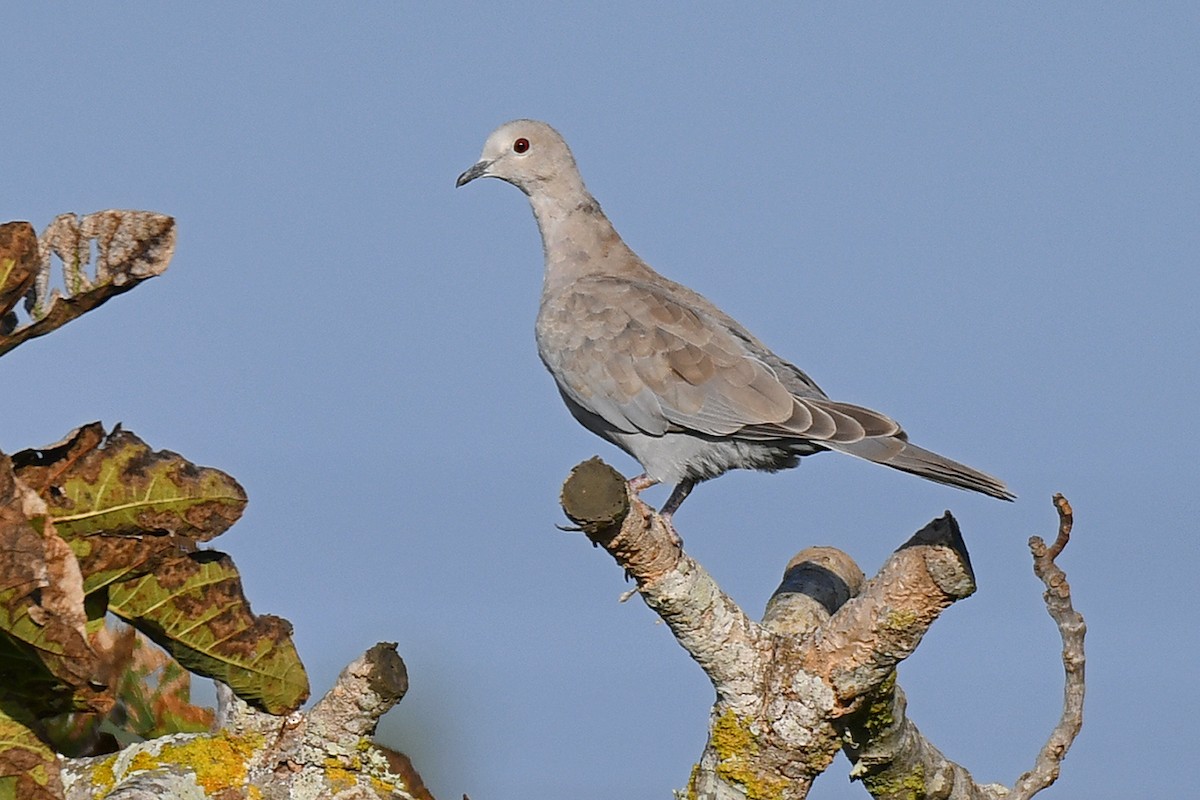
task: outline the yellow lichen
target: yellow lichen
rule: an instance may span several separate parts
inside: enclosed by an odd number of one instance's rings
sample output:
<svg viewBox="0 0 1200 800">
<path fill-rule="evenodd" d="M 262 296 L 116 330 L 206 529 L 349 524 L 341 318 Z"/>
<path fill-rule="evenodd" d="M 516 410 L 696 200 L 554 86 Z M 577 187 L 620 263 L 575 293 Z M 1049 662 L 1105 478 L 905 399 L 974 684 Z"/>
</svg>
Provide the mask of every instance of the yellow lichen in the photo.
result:
<svg viewBox="0 0 1200 800">
<path fill-rule="evenodd" d="M 369 779 L 372 786 L 379 795 L 386 796 L 390 796 L 395 794 L 398 788 L 398 784 L 372 775 Z"/>
<path fill-rule="evenodd" d="M 756 737 L 749 724 L 740 718 L 731 710 L 726 710 L 713 726 L 711 737 L 711 743 L 718 756 L 716 774 L 724 781 L 738 784 L 742 787 L 748 800 L 774 800 L 781 797 L 787 784 L 786 780 L 773 775 L 762 774 L 754 767 L 759 749 Z"/>
<path fill-rule="evenodd" d="M 733 711 L 727 709 L 714 725 L 711 737 L 713 746 L 721 760 L 732 757 L 739 756 L 748 751 L 755 754 L 757 750 L 752 732 Z"/>
<path fill-rule="evenodd" d="M 698 791 L 696 785 L 700 770 L 700 766 L 698 763 L 693 765 L 690 773 L 686 791 L 686 800 L 698 800 Z"/>
<path fill-rule="evenodd" d="M 910 610 L 891 610 L 887 616 L 886 625 L 890 630 L 905 630 L 911 627 L 918 619 L 918 614 Z"/>
<path fill-rule="evenodd" d="M 324 773 L 330 788 L 336 792 L 353 787 L 357 782 L 357 777 L 354 771 L 337 758 L 330 757 L 324 760 Z"/>
<path fill-rule="evenodd" d="M 162 746 L 157 757 L 158 763 L 177 764 L 191 771 L 199 785 L 210 794 L 226 788 L 239 788 L 245 785 L 247 778 L 247 761 L 261 747 L 263 739 L 260 735 L 234 736 L 224 731 L 212 737 L 199 737 L 179 743 L 167 743 Z M 140 753 L 131 764 L 131 770 L 146 769 Z M 157 766 L 151 757 L 147 757 L 153 766 Z"/>
<path fill-rule="evenodd" d="M 92 784 L 96 788 L 98 796 L 107 796 L 116 785 L 116 778 L 113 771 L 113 767 L 118 755 L 114 755 L 101 761 L 95 765 L 92 774 Z"/>
<path fill-rule="evenodd" d="M 158 768 L 160 762 L 156 757 L 145 751 L 140 751 L 134 755 L 127 767 L 126 773 L 146 771 L 150 771 Z"/>
</svg>

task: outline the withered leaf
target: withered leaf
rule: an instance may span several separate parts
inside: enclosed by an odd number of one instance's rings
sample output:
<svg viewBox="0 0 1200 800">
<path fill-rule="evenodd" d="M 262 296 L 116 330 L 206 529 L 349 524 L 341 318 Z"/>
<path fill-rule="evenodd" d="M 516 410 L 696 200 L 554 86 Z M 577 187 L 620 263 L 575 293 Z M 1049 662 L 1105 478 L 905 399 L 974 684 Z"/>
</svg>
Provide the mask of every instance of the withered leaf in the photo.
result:
<svg viewBox="0 0 1200 800">
<path fill-rule="evenodd" d="M 7 333 L 15 324 L 15 317 L 9 317 L 8 313 L 27 292 L 37 277 L 39 265 L 38 241 L 32 225 L 27 222 L 10 222 L 0 225 L 0 334 Z"/>
<path fill-rule="evenodd" d="M 142 631 L 191 671 L 227 683 L 240 698 L 272 714 L 284 714 L 296 709 L 307 698 L 309 690 L 306 673 L 290 637 L 292 628 L 287 621 L 270 615 L 254 616 L 243 593 L 239 576 L 229 556 L 215 551 L 199 551 L 161 559 L 148 576 L 112 584 L 109 588 L 109 609 Z"/>
<path fill-rule="evenodd" d="M 43 497 L 47 489 L 67 470 L 86 454 L 95 449 L 102 443 L 106 434 L 100 422 L 94 422 L 71 431 L 63 440 L 40 448 L 23 450 L 12 456 L 13 467 L 22 482 Z"/>
<path fill-rule="evenodd" d="M 79 217 L 73 214 L 60 215 L 43 232 L 39 241 L 39 269 L 34 283 L 34 301 L 30 308 L 31 321 L 12 330 L 0 329 L 0 356 L 33 337 L 44 335 L 104 303 L 109 299 L 166 270 L 174 251 L 176 233 L 174 218 L 147 211 L 107 210 Z M 49 289 L 52 255 L 61 258 L 67 297 Z M 93 239 L 98 251 L 94 276 L 87 273 Z"/>
<path fill-rule="evenodd" d="M 15 478 L 9 459 L 0 454 L 0 686 L 10 698 L 20 698 L 31 708 L 42 710 L 64 710 L 68 708 L 103 708 L 108 704 L 93 682 L 97 659 L 87 640 L 83 590 L 79 566 L 69 546 L 58 537 L 46 517 L 44 502 Z"/>
</svg>

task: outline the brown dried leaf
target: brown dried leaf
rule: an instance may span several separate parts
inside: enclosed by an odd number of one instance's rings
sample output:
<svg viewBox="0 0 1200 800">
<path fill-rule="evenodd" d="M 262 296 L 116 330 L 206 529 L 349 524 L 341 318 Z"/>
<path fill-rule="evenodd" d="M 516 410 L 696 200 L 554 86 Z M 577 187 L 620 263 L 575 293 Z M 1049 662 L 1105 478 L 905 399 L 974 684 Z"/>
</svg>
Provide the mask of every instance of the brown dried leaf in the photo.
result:
<svg viewBox="0 0 1200 800">
<path fill-rule="evenodd" d="M 0 454 L 0 685 L 10 698 L 17 698 L 33 709 L 62 710 L 67 707 L 105 708 L 110 705 L 93 684 L 97 660 L 87 640 L 81 573 L 73 552 L 57 535 L 46 517 L 45 503 L 15 478 L 9 459 Z"/>
<path fill-rule="evenodd" d="M 34 299 L 30 308 L 31 322 L 10 331 L 0 330 L 0 356 L 29 339 L 44 335 L 137 285 L 142 281 L 165 271 L 173 254 L 176 233 L 174 219 L 165 215 L 143 211 L 107 210 L 79 217 L 73 214 L 60 215 L 40 236 L 40 267 L 34 286 Z M 68 293 L 65 297 L 49 289 L 52 256 L 58 256 L 63 262 L 64 283 Z M 94 276 L 88 276 L 86 268 L 91 259 L 91 240 L 96 242 L 98 252 Z"/>
<path fill-rule="evenodd" d="M 13 466 L 22 483 L 43 497 L 47 489 L 89 452 L 99 447 L 106 435 L 101 422 L 94 422 L 71 431 L 63 440 L 41 448 L 24 450 L 12 455 Z"/>
</svg>

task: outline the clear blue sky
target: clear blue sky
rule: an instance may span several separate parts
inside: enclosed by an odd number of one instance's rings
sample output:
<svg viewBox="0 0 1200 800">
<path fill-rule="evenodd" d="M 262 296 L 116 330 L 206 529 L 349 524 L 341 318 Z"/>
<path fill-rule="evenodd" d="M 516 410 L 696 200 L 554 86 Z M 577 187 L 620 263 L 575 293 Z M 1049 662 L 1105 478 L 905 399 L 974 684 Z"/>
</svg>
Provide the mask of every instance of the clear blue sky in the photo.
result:
<svg viewBox="0 0 1200 800">
<path fill-rule="evenodd" d="M 556 532 L 558 489 L 570 466 L 597 452 L 631 475 L 634 463 L 572 422 L 536 357 L 532 329 L 541 277 L 541 246 L 524 197 L 496 180 L 452 188 L 495 125 L 519 115 L 547 119 L 571 142 L 588 184 L 629 243 L 661 271 L 704 292 L 837 397 L 890 412 L 917 442 L 1004 477 L 1021 497 L 1006 505 L 830 453 L 782 475 L 734 474 L 698 488 L 676 519 L 689 550 L 756 617 L 792 553 L 813 543 L 842 546 L 870 573 L 913 531 L 949 506 L 961 520 L 979 578 L 978 595 L 951 608 L 900 673 L 914 721 L 980 779 L 1010 783 L 1029 765 L 1060 710 L 1059 642 L 1029 567 L 1026 538 L 1054 532 L 1051 493 L 1063 490 L 1077 509 L 1077 535 L 1063 561 L 1090 629 L 1086 726 L 1050 798 L 1179 796 L 1177 768 L 1194 760 L 1198 634 L 1195 446 L 1200 238 L 1200 24 L 1196 4 L 815 4 L 762 11 L 720 3 L 649 11 L 637 2 L 582 9 L 532 2 L 517 4 L 402 3 L 138 5 L 26 4 L 5 14 L 0 219 L 30 219 L 40 230 L 59 212 L 141 207 L 177 217 L 178 249 L 169 273 L 0 361 L 6 400 L 0 450 L 47 444 L 87 420 L 121 421 L 152 444 L 236 475 L 252 498 L 245 519 L 214 544 L 234 555 L 256 611 L 289 617 L 318 695 L 346 662 L 378 640 L 398 640 L 413 688 L 382 726 L 385 738 L 411 754 L 439 798 L 662 797 L 683 784 L 703 745 L 711 686 L 638 599 L 621 606 L 622 573 L 580 537 Z M 865 798 L 840 759 L 815 790 L 819 798 Z"/>
</svg>

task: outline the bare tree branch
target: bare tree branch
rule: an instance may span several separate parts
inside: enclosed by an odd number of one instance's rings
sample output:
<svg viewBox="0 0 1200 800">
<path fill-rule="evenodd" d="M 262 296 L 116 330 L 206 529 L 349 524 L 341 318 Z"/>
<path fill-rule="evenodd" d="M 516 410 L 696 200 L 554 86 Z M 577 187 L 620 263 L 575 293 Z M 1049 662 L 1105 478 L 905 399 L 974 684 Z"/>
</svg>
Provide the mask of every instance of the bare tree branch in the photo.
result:
<svg viewBox="0 0 1200 800">
<path fill-rule="evenodd" d="M 793 557 L 759 624 L 747 617 L 696 562 L 686 555 L 655 513 L 630 492 L 624 479 L 597 458 L 577 466 L 564 485 L 562 499 L 566 514 L 636 580 L 639 594 L 663 619 L 713 683 L 716 692 L 708 742 L 688 785 L 689 798 L 805 798 L 814 777 L 826 768 L 841 747 L 853 763 L 852 778 L 861 779 L 873 797 L 889 800 L 990 800 L 1029 796 L 1055 780 L 1060 760 L 1079 728 L 1083 681 L 1082 619 L 1072 611 L 1065 578 L 1053 562 L 1069 531 L 1069 507 L 1057 497 L 1063 521 L 1058 542 L 1050 549 L 1034 539 L 1035 570 L 1047 585 L 1046 603 L 1063 633 L 1068 682 L 1065 716 L 1030 774 L 1023 776 L 1013 794 L 1003 786 L 977 784 L 966 769 L 948 759 L 907 719 L 905 695 L 895 682 L 895 666 L 913 652 L 941 610 L 975 591 L 975 579 L 958 525 L 948 512 L 909 538 L 868 582 L 847 554 L 832 548 L 809 548 Z"/>
<path fill-rule="evenodd" d="M 1044 597 L 1049 612 L 1058 625 L 1063 641 L 1063 660 L 1066 676 L 1063 716 L 1038 756 L 1033 770 L 1020 777 L 1012 790 L 998 784 L 976 784 L 966 769 L 951 761 L 932 745 L 906 716 L 903 693 L 898 686 L 883 685 L 869 704 L 846 720 L 844 729 L 847 743 L 844 751 L 854 765 L 851 776 L 860 779 L 876 800 L 919 800 L 923 798 L 945 798 L 949 800 L 1026 800 L 1057 780 L 1062 759 L 1081 728 L 1084 690 L 1083 618 L 1073 610 L 1066 577 L 1053 560 L 1068 543 L 1072 520 L 1071 508 L 1061 493 L 1053 498 L 1060 517 L 1058 537 L 1049 549 L 1039 536 L 1030 539 L 1034 571 L 1047 587 Z"/>
<path fill-rule="evenodd" d="M 341 799 L 348 800 L 418 800 L 429 797 L 422 787 L 417 792 L 390 769 L 388 756 L 369 740 L 380 717 L 403 697 L 408 685 L 405 667 L 392 644 L 380 643 L 345 668 L 330 692 L 307 713 L 297 712 L 283 718 L 255 710 L 218 683 L 217 730 L 211 734 L 187 734 L 162 737 L 132 745 L 111 756 L 63 760 L 62 774 L 67 800 L 81 800 L 104 797 L 110 800 L 184 800 L 203 796 L 239 800 L 260 797 L 286 797 L 295 800 Z"/>
</svg>

